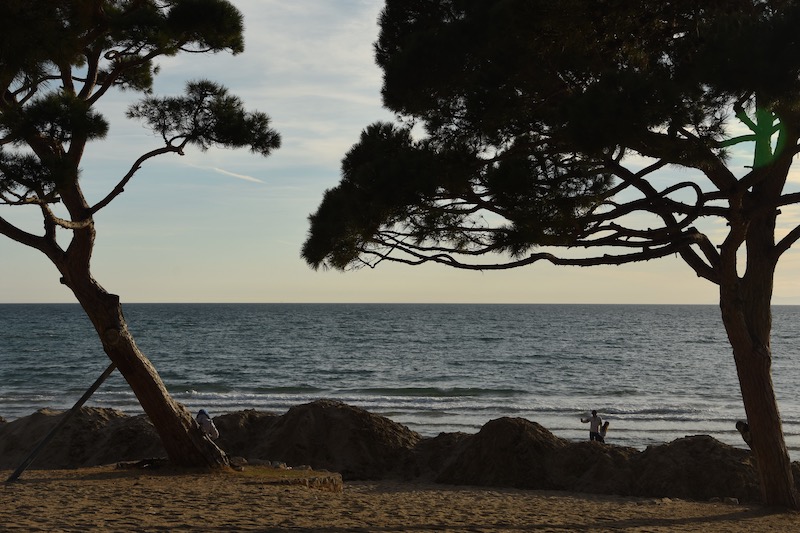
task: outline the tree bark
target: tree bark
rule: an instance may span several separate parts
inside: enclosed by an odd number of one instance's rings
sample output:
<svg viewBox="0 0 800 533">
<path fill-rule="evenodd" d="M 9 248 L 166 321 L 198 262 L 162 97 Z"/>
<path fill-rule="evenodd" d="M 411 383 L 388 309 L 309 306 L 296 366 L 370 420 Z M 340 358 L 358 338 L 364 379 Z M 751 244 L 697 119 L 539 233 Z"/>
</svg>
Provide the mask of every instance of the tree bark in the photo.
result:
<svg viewBox="0 0 800 533">
<path fill-rule="evenodd" d="M 109 293 L 95 281 L 91 274 L 90 265 L 95 236 L 94 223 L 88 206 L 78 185 L 77 176 L 58 189 L 64 205 L 69 211 L 73 221 L 80 221 L 83 225 L 74 231 L 68 248 L 64 252 L 55 241 L 55 228 L 49 235 L 49 239 L 39 247 L 56 266 L 62 275 L 61 282 L 70 288 L 92 323 L 100 338 L 105 352 L 128 383 L 158 433 L 170 461 L 175 465 L 216 468 L 229 465 L 227 455 L 204 434 L 189 412 L 171 397 L 154 367 L 137 346 L 127 326 L 118 296 Z"/>
<path fill-rule="evenodd" d="M 748 284 L 744 281 L 721 286 L 721 309 L 723 322 L 732 347 L 744 406 L 752 438 L 751 449 L 755 459 L 764 504 L 796 509 L 800 508 L 800 502 L 795 486 L 771 374 L 772 355 L 770 345 L 771 321 L 771 291 L 757 290 L 748 290 Z M 754 277 L 764 279 L 764 275 L 772 275 L 764 272 L 759 277 L 756 271 L 749 270 L 747 276 L 751 281 Z"/>
<path fill-rule="evenodd" d="M 771 357 L 768 350 L 760 349 L 733 349 L 744 404 L 752 439 L 752 451 L 756 461 L 763 500 L 766 504 L 798 509 L 798 500 L 791 469 L 791 464 L 785 442 L 771 375 Z"/>
<path fill-rule="evenodd" d="M 126 380 L 158 433 L 170 461 L 178 466 L 224 467 L 229 464 L 227 456 L 216 444 L 205 435 L 185 407 L 171 397 L 153 365 L 139 349 L 128 329 L 118 297 L 108 293 L 92 280 L 72 289 L 99 335 L 105 352 Z"/>
<path fill-rule="evenodd" d="M 765 134 L 758 136 L 753 168 L 754 184 L 750 190 L 739 190 L 730 197 L 729 235 L 720 247 L 720 304 L 723 323 L 732 348 L 744 406 L 751 435 L 751 450 L 755 458 L 764 504 L 800 510 L 800 503 L 794 481 L 771 374 L 772 359 L 771 342 L 772 317 L 771 310 L 775 270 L 780 254 L 776 249 L 775 234 L 778 210 L 771 206 L 778 205 L 795 152 L 773 153 L 771 143 L 775 116 L 759 114 L 759 124 L 766 121 Z M 781 138 L 793 146 L 797 143 L 798 135 L 794 128 L 784 127 Z M 743 244 L 745 261 L 744 272 L 740 277 L 737 264 Z"/>
</svg>

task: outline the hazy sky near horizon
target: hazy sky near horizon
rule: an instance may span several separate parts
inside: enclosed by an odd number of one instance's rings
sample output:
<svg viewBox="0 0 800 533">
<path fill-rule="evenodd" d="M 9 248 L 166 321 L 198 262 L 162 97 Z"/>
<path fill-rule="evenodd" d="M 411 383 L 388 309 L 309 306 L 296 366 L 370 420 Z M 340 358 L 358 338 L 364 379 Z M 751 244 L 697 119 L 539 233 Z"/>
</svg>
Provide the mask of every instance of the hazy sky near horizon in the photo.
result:
<svg viewBox="0 0 800 533">
<path fill-rule="evenodd" d="M 378 34 L 377 18 L 384 3 L 380 0 L 302 0 L 238 0 L 233 3 L 245 14 L 245 52 L 239 55 L 184 55 L 162 61 L 155 94 L 178 95 L 187 81 L 204 77 L 221 83 L 243 100 L 247 109 L 266 112 L 282 138 L 282 147 L 266 159 L 243 150 L 188 150 L 184 157 L 169 155 L 147 162 L 117 199 L 97 215 L 97 238 L 92 267 L 97 282 L 126 302 L 398 302 L 551 303 L 717 303 L 716 287 L 699 278 L 677 258 L 621 267 L 557 267 L 547 264 L 500 272 L 463 272 L 436 265 L 417 267 L 386 264 L 353 272 L 313 271 L 301 260 L 300 249 L 308 229 L 307 216 L 317 208 L 325 190 L 338 184 L 340 160 L 369 123 L 394 117 L 380 105 L 381 70 L 374 63 L 373 46 Z M 140 154 L 159 146 L 158 140 L 138 122 L 126 120 L 123 113 L 135 95 L 117 92 L 106 96 L 101 109 L 112 124 L 106 140 L 88 145 L 81 181 L 91 203 L 105 196 Z M 3 274 L 0 278 L 0 302 L 74 302 L 74 296 L 58 282 L 58 272 L 42 254 L 2 237 Z M 779 267 L 774 303 L 800 303 L 800 262 L 793 253 Z M 2 208 L 0 215 L 35 232 L 41 232 L 38 214 Z"/>
</svg>

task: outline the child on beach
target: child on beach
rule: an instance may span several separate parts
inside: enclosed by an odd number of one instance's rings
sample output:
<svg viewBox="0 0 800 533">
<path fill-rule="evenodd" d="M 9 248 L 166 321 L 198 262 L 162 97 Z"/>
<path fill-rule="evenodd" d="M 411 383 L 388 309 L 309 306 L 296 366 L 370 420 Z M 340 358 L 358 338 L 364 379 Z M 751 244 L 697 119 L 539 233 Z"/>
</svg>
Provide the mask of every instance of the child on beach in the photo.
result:
<svg viewBox="0 0 800 533">
<path fill-rule="evenodd" d="M 205 434 L 209 436 L 212 440 L 216 440 L 219 436 L 219 432 L 210 416 L 208 414 L 204 409 L 200 409 L 196 417 L 196 420 Z"/>
</svg>

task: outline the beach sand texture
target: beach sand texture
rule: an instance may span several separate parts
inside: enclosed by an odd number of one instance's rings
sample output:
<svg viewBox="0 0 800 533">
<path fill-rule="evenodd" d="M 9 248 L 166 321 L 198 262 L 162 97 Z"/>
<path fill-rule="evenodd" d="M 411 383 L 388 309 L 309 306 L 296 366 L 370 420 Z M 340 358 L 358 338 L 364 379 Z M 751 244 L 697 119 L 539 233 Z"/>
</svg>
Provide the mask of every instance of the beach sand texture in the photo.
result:
<svg viewBox="0 0 800 533">
<path fill-rule="evenodd" d="M 588 442 L 566 443 L 532 422 L 508 418 L 490 422 L 476 435 L 445 435 L 425 441 L 392 421 L 344 404 L 322 401 L 298 407 L 281 416 L 248 411 L 216 417 L 224 449 L 248 460 L 242 471 L 200 471 L 171 469 L 157 458 L 163 453 L 154 431 L 143 417 L 129 417 L 109 409 L 87 408 L 77 414 L 15 483 L 0 483 L 0 531 L 223 531 L 398 532 L 441 531 L 462 532 L 509 531 L 682 531 L 723 532 L 800 531 L 800 514 L 768 509 L 754 502 L 749 454 L 703 437 L 688 438 L 642 452 Z M 27 418 L 0 425 L 0 474 L 5 481 L 61 415 L 44 409 Z M 266 464 L 276 459 L 297 468 L 277 469 Z M 711 497 L 723 498 L 723 503 L 708 502 Z M 116 468 L 118 462 L 138 468 Z M 743 494 L 735 504 L 731 496 Z"/>
<path fill-rule="evenodd" d="M 652 499 L 510 489 L 491 489 L 390 481 L 347 481 L 339 492 L 298 485 L 277 485 L 263 480 L 248 467 L 242 472 L 201 473 L 174 471 L 118 470 L 113 465 L 69 470 L 29 470 L 16 482 L 3 484 L 0 493 L 0 529 L 15 531 L 216 531 L 405 532 L 438 531 L 460 532 L 531 531 L 539 532 L 598 531 L 654 532 L 679 531 L 727 532 L 800 531 L 800 514 L 774 511 L 759 506 L 691 502 L 673 499 Z M 12 472 L 2 471 L 5 480 Z"/>
</svg>

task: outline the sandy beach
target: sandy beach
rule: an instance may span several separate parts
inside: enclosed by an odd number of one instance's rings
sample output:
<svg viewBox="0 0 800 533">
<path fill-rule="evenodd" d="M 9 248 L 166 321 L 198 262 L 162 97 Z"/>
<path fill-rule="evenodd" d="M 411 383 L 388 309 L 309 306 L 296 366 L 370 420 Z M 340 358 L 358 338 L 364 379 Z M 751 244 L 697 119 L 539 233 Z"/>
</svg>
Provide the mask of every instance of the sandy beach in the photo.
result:
<svg viewBox="0 0 800 533">
<path fill-rule="evenodd" d="M 508 489 L 491 489 L 390 481 L 345 482 L 339 491 L 311 488 L 301 484 L 279 485 L 261 477 L 256 467 L 245 467 L 245 471 L 211 473 L 168 471 L 119 470 L 112 466 L 68 470 L 29 470 L 15 483 L 3 483 L 0 493 L 0 529 L 27 531 L 239 531 L 398 532 L 443 531 L 487 532 L 504 531 L 627 531 L 631 532 L 686 531 L 722 532 L 791 531 L 800 529 L 800 514 L 774 511 L 755 505 L 738 505 L 727 503 L 701 503 L 670 499 L 650 499 Z M 12 472 L 2 471 L 4 481 Z"/>
</svg>

